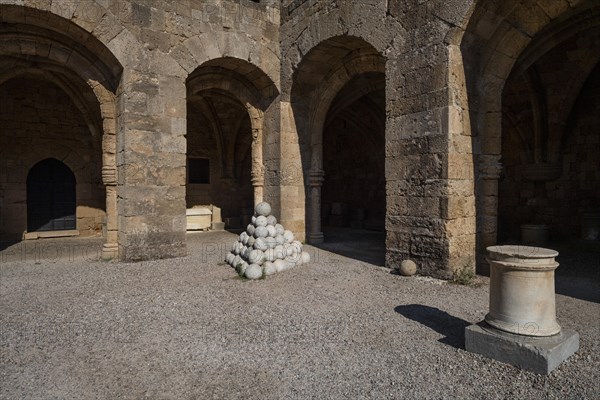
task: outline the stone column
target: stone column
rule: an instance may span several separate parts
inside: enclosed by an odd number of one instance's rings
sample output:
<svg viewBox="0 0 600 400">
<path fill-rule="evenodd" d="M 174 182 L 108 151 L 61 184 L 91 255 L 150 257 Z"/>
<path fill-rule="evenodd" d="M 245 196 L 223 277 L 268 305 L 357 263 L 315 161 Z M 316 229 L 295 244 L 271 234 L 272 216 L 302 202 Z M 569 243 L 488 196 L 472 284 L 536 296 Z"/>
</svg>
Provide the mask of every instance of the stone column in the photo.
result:
<svg viewBox="0 0 600 400">
<path fill-rule="evenodd" d="M 106 233 L 105 242 L 103 246 L 101 255 L 102 259 L 107 260 L 118 258 L 118 248 L 117 205 L 117 187 L 116 168 L 108 166 L 102 167 L 102 180 L 105 186 L 106 194 Z"/>
<path fill-rule="evenodd" d="M 254 169 L 254 163 L 253 165 L 253 169 L 251 173 L 251 180 L 254 190 L 254 206 L 259 203 L 263 202 L 264 198 L 264 174 L 262 168 L 258 169 Z"/>
<path fill-rule="evenodd" d="M 321 190 L 324 179 L 324 171 L 320 169 L 314 169 L 309 171 L 308 176 L 308 185 L 310 189 L 309 222 L 309 230 L 308 239 L 309 243 L 316 244 L 324 242 L 324 236 L 321 230 Z"/>
<path fill-rule="evenodd" d="M 254 190 L 254 206 L 262 202 L 264 197 L 264 170 L 263 161 L 262 138 L 262 133 L 260 129 L 254 128 L 252 134 L 253 138 L 251 150 L 252 154 L 252 164 L 251 179 Z"/>
</svg>

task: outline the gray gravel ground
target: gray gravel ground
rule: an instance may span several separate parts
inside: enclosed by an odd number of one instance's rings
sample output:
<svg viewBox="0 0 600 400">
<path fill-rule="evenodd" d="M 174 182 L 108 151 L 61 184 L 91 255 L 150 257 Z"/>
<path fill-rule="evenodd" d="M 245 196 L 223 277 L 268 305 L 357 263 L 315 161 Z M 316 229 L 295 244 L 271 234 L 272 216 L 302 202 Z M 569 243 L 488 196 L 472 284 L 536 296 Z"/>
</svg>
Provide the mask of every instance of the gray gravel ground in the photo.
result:
<svg viewBox="0 0 600 400">
<path fill-rule="evenodd" d="M 220 260 L 235 236 L 227 232 L 190 235 L 188 258 L 130 264 L 96 261 L 99 241 L 65 241 L 55 250 L 49 244 L 44 251 L 9 248 L 0 254 L 0 397 L 15 399 L 87 398 L 260 399 L 283 398 L 436 398 L 600 398 L 599 338 L 600 307 L 597 298 L 557 295 L 558 318 L 563 327 L 577 330 L 581 334 L 580 351 L 548 376 L 540 376 L 466 352 L 463 348 L 465 326 L 483 319 L 488 303 L 487 281 L 480 288 L 454 285 L 426 278 L 407 278 L 391 274 L 389 270 L 306 246 L 316 261 L 260 281 L 242 281 Z M 598 290 L 598 283 L 586 281 L 587 288 Z"/>
</svg>

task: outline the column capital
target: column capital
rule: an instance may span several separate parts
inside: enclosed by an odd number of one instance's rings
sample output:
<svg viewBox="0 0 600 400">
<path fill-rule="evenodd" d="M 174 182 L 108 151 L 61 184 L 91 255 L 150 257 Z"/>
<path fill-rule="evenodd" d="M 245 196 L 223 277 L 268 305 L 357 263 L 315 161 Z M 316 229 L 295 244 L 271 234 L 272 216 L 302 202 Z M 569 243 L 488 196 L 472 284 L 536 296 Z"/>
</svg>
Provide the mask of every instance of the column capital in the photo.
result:
<svg viewBox="0 0 600 400">
<path fill-rule="evenodd" d="M 109 166 L 104 166 L 103 165 L 101 175 L 102 173 L 102 181 L 105 185 L 109 186 L 113 186 L 117 185 L 117 171 L 115 167 Z"/>
</svg>

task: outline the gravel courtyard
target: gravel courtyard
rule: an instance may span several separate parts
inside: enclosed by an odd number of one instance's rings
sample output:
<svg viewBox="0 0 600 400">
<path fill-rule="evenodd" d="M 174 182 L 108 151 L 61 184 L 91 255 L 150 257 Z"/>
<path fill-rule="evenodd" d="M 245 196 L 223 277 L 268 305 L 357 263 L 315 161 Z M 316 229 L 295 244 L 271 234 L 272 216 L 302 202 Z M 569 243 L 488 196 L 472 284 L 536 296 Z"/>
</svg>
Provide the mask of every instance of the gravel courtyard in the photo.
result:
<svg viewBox="0 0 600 400">
<path fill-rule="evenodd" d="M 540 376 L 466 352 L 463 348 L 465 326 L 483 319 L 488 305 L 487 277 L 479 287 L 467 287 L 419 277 L 407 278 L 391 274 L 390 270 L 307 246 L 314 259 L 310 264 L 258 281 L 243 281 L 221 261 L 236 235 L 226 232 L 189 235 L 189 257 L 131 264 L 99 261 L 99 240 L 40 241 L 10 247 L 0 253 L 0 398 L 17 399 L 90 398 L 131 398 L 172 399 L 387 398 L 600 398 L 600 309 L 597 267 L 581 282 L 584 295 L 578 295 L 576 277 L 566 276 L 556 297 L 559 324 L 580 332 L 580 350 L 549 376 Z"/>
</svg>

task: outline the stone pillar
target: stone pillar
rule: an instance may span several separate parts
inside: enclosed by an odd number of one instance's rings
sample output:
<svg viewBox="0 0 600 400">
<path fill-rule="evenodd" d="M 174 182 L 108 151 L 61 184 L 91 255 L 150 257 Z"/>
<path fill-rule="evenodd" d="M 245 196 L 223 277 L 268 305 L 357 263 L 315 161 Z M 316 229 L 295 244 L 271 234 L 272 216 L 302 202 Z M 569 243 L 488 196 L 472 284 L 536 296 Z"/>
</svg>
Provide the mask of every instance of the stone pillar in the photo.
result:
<svg viewBox="0 0 600 400">
<path fill-rule="evenodd" d="M 106 233 L 105 242 L 103 245 L 101 257 L 105 260 L 116 259 L 118 258 L 118 230 L 117 199 L 117 186 L 116 167 L 104 166 L 102 169 L 102 180 L 105 186 L 106 196 Z M 104 163 L 106 163 L 107 154 L 105 157 Z"/>
<path fill-rule="evenodd" d="M 262 142 L 262 131 L 257 128 L 253 128 L 252 134 L 253 138 L 251 150 L 252 154 L 252 164 L 251 179 L 254 190 L 254 206 L 262 202 L 264 197 L 264 174 Z M 263 122 L 257 122 L 253 120 L 253 124 L 259 124 Z"/>
<path fill-rule="evenodd" d="M 309 222 L 309 230 L 308 239 L 309 243 L 316 244 L 324 242 L 324 236 L 321 230 L 321 190 L 324 179 L 324 171 L 320 169 L 314 169 L 309 171 L 308 181 L 308 185 L 310 189 Z"/>
<path fill-rule="evenodd" d="M 251 180 L 254 190 L 254 207 L 255 205 L 264 201 L 264 174 L 261 167 L 261 170 L 254 169 L 254 163 L 253 165 L 253 169 L 251 173 Z"/>
</svg>

